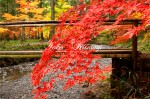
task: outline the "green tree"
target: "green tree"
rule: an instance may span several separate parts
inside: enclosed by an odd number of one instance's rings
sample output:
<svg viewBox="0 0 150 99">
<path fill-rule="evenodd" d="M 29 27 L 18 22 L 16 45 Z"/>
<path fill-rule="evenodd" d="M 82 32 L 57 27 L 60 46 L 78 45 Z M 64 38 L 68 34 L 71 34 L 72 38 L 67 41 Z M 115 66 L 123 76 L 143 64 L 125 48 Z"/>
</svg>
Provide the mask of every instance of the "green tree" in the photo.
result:
<svg viewBox="0 0 150 99">
<path fill-rule="evenodd" d="M 3 13 L 9 13 L 13 15 L 17 14 L 16 13 L 16 11 L 15 11 L 18 6 L 18 4 L 16 4 L 15 0 L 0 0 L 0 20 L 2 20 L 2 17 Z"/>
</svg>

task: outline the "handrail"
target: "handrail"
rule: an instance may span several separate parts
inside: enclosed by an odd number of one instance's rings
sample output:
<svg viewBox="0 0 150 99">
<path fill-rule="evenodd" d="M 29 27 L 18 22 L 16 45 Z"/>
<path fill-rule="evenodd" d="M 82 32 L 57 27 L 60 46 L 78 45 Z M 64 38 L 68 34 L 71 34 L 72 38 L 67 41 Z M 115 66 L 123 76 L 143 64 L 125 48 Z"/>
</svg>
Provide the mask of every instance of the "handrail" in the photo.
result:
<svg viewBox="0 0 150 99">
<path fill-rule="evenodd" d="M 79 21 L 80 20 L 74 20 L 68 21 L 70 20 L 64 21 L 65 22 L 58 20 L 53 20 L 49 21 L 21 21 L 7 22 L 0 22 L 0 27 L 5 27 L 20 26 L 30 27 L 39 26 L 46 26 L 59 25 L 63 22 L 63 24 L 64 25 L 73 25 L 75 23 Z M 134 23 L 135 21 L 139 23 L 137 24 L 142 24 L 142 21 L 144 20 L 138 19 L 125 19 L 127 20 L 123 20 L 118 23 L 118 25 L 129 25 L 130 23 L 130 25 Z M 110 25 L 114 24 L 117 20 L 113 19 L 108 19 L 110 20 L 105 20 L 103 24 L 104 25 Z M 97 20 L 96 22 L 101 22 Z"/>
<path fill-rule="evenodd" d="M 100 55 L 102 57 L 111 58 L 115 57 L 116 58 L 131 57 L 132 55 L 132 50 L 130 49 L 126 50 L 128 49 L 115 49 L 117 50 L 113 49 L 114 50 L 109 49 L 106 49 L 102 50 L 97 50 L 91 54 L 96 55 Z M 44 51 L 0 51 L 0 58 L 26 58 L 30 57 L 28 58 L 40 57 L 42 56 L 42 52 Z M 57 54 L 53 57 L 57 56 L 55 57 L 61 57 L 59 56 L 63 53 L 67 53 L 64 51 L 60 51 L 55 53 Z"/>
</svg>

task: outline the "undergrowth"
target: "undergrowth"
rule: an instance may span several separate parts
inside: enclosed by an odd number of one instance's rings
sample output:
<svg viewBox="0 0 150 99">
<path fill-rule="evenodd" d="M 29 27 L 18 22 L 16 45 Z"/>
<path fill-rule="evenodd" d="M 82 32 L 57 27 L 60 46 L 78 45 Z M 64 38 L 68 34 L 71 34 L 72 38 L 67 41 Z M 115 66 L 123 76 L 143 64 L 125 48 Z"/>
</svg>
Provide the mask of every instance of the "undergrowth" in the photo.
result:
<svg viewBox="0 0 150 99">
<path fill-rule="evenodd" d="M 0 50 L 4 50 L 5 51 L 10 50 L 8 51 L 13 50 L 43 50 L 47 45 L 46 41 L 42 41 L 34 39 L 30 40 L 27 40 L 23 42 L 18 40 L 12 40 L 8 41 L 4 40 L 0 41 Z"/>
</svg>

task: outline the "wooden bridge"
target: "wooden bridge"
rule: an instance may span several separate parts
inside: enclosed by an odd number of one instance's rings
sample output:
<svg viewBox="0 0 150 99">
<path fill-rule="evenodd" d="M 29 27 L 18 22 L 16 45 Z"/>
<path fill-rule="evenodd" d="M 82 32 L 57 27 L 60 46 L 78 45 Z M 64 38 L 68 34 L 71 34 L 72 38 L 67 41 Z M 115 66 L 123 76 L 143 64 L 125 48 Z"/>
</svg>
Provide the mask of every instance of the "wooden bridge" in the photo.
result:
<svg viewBox="0 0 150 99">
<path fill-rule="evenodd" d="M 132 72 L 136 72 L 138 73 L 142 83 L 142 81 L 144 81 L 143 78 L 147 78 L 147 80 L 145 82 L 148 83 L 147 89 L 149 93 L 150 91 L 150 57 L 150 53 L 142 53 L 138 51 L 137 50 L 137 36 L 135 35 L 133 36 L 132 45 L 132 49 L 107 49 L 99 50 L 95 52 L 91 53 L 94 55 L 100 55 L 103 57 L 108 58 L 112 58 L 112 67 L 113 69 L 112 74 L 118 76 L 118 78 L 120 74 L 118 72 L 122 66 L 125 66 L 129 68 Z M 0 58 L 28 58 L 26 57 L 32 58 L 37 57 L 41 57 L 42 53 L 42 51 L 0 51 Z M 36 22 L 14 22 L 0 23 L 0 27 L 20 26 L 32 27 L 33 26 L 45 26 L 54 25 L 58 25 L 62 22 L 60 21 L 40 21 Z M 124 20 L 119 23 L 119 25 L 126 25 L 130 24 L 136 26 L 136 27 L 143 22 L 141 21 L 143 20 Z M 105 21 L 104 25 L 111 25 L 117 20 L 108 20 L 106 21 Z M 63 25 L 74 25 L 72 24 L 74 23 L 70 24 L 69 22 L 70 21 L 65 21 L 67 22 Z M 60 53 L 65 53 L 63 52 L 57 52 L 56 56 L 53 57 L 59 57 Z"/>
<path fill-rule="evenodd" d="M 28 27 L 43 26 L 49 26 L 60 25 L 61 21 L 30 21 L 28 22 L 22 21 L 18 22 L 8 22 L 0 23 L 0 27 L 5 27 L 20 26 Z M 133 36 L 132 51 L 132 56 L 133 66 L 134 70 L 137 65 L 137 52 L 138 54 L 137 49 L 137 36 L 135 35 Z M 142 20 L 138 19 L 132 19 L 128 20 L 129 19 L 121 21 L 117 24 L 120 25 L 132 25 L 137 27 L 139 24 L 142 24 Z M 104 20 L 106 21 L 102 24 L 105 25 L 111 25 L 117 21 L 115 19 L 111 19 L 109 20 Z M 73 25 L 74 23 L 79 21 L 80 20 L 75 20 L 73 23 L 73 20 L 70 24 L 70 21 L 63 22 L 65 23 L 62 25 Z M 98 19 L 97 22 L 99 22 Z M 7 55 L 7 56 L 11 57 L 8 55 Z M 4 55 L 3 56 L 4 58 Z"/>
<path fill-rule="evenodd" d="M 122 59 L 130 59 L 130 62 L 132 62 L 132 50 L 130 49 L 101 49 L 103 50 L 99 50 L 92 53 L 94 55 L 99 55 L 104 58 L 112 58 L 113 62 L 113 63 L 115 62 L 119 62 L 114 60 L 117 59 L 115 60 Z M 0 58 L 40 58 L 42 55 L 42 51 L 0 51 Z M 142 72 L 143 70 L 145 71 L 149 71 L 150 69 L 150 53 L 145 53 L 137 52 L 137 65 L 138 71 L 142 65 Z M 66 53 L 62 51 L 60 51 L 55 53 L 57 54 L 53 57 L 60 57 L 61 53 Z M 113 67 L 115 67 L 114 65 Z"/>
<path fill-rule="evenodd" d="M 95 54 L 99 54 L 103 56 L 103 57 L 120 58 L 130 57 L 132 58 L 131 61 L 132 59 L 133 70 L 135 70 L 137 66 L 137 61 L 139 53 L 137 50 L 137 37 L 135 34 L 133 37 L 132 45 L 132 49 L 126 50 L 128 49 L 120 49 L 101 50 L 97 52 L 92 53 Z M 27 22 L 23 21 L 18 21 L 20 22 L 6 22 L 0 23 L 0 27 L 9 27 L 16 26 L 14 27 L 19 26 L 29 27 L 42 26 L 49 26 L 60 25 L 61 21 L 31 21 Z M 5 52 L 7 51 L 1 51 L 0 54 L 0 58 L 9 57 L 9 58 L 13 57 L 18 58 L 16 57 L 20 58 L 24 58 L 28 56 L 29 57 L 40 57 L 42 52 L 43 51 L 11 51 Z M 132 19 L 128 20 L 129 19 L 121 21 L 117 24 L 120 25 L 132 25 L 136 27 L 140 24 L 142 24 L 142 20 L 138 19 Z M 107 20 L 102 24 L 105 25 L 111 25 L 117 21 L 114 19 L 109 19 L 111 20 Z M 70 24 L 70 21 L 65 21 L 63 25 L 74 25 L 74 23 L 79 21 L 80 20 L 75 20 L 73 23 L 73 20 Z M 99 22 L 98 20 L 97 22 Z"/>
</svg>

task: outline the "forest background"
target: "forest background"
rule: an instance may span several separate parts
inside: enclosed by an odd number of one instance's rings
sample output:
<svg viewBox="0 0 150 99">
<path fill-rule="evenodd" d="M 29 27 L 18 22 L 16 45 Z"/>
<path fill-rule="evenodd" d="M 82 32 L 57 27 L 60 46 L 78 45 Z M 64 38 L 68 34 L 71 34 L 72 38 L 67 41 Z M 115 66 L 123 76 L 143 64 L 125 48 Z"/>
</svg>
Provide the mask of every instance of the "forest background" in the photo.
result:
<svg viewBox="0 0 150 99">
<path fill-rule="evenodd" d="M 74 5 L 73 2 L 71 2 L 69 3 L 64 0 L 0 0 L 0 22 L 5 22 L 24 21 L 36 21 L 47 20 L 45 21 L 52 20 L 57 20 L 61 14 L 70 8 Z M 24 50 L 35 49 L 39 50 L 44 49 L 47 44 L 45 44 L 45 41 L 48 41 L 53 32 L 51 26 L 33 27 L 17 27 L 13 26 L 15 27 L 0 27 L 0 46 L 1 44 L 0 50 Z M 54 11 L 52 16 L 52 10 Z M 56 6 L 52 8 L 51 6 Z M 50 2 L 53 1 L 53 4 Z M 39 44 L 40 42 L 40 46 L 36 46 L 39 45 Z M 38 44 L 36 44 L 35 43 L 37 43 L 38 41 Z M 30 43 L 34 43 L 35 44 L 32 44 Z M 44 44 L 43 42 L 44 40 Z"/>
<path fill-rule="evenodd" d="M 66 11 L 72 7 L 78 5 L 79 1 L 83 1 L 83 0 L 0 0 L 0 22 L 5 22 L 24 21 L 30 21 L 49 20 L 58 20 L 58 19 L 62 13 Z M 6 27 L 4 28 L 0 27 L 0 46 L 1 44 L 0 50 L 24 50 L 35 49 L 39 50 L 44 49 L 47 44 L 46 42 L 51 38 L 54 31 L 52 31 L 52 26 L 31 27 L 17 27 L 13 26 L 15 27 Z M 97 44 L 105 44 L 110 45 L 112 40 L 115 39 L 121 29 L 120 30 L 104 31 L 99 35 L 91 41 L 88 43 Z M 150 39 L 149 41 L 150 34 L 149 30 L 147 31 L 141 31 L 144 33 L 140 33 L 138 41 L 138 50 L 146 52 L 150 52 Z M 124 47 L 127 48 L 131 48 L 132 43 L 131 42 L 132 40 L 127 41 L 129 42 L 115 44 L 117 45 L 116 46 L 120 48 Z M 140 13 L 135 13 L 134 17 L 138 18 L 140 17 Z M 125 25 L 124 30 L 129 28 L 130 27 Z M 89 4 L 87 3 L 91 0 L 84 0 L 85 3 Z M 37 47 L 37 42 L 40 42 L 40 46 Z M 54 1 L 53 5 L 52 5 L 51 1 Z M 54 9 L 52 9 L 52 6 L 54 6 Z M 51 11 L 54 10 L 54 13 Z"/>
</svg>

